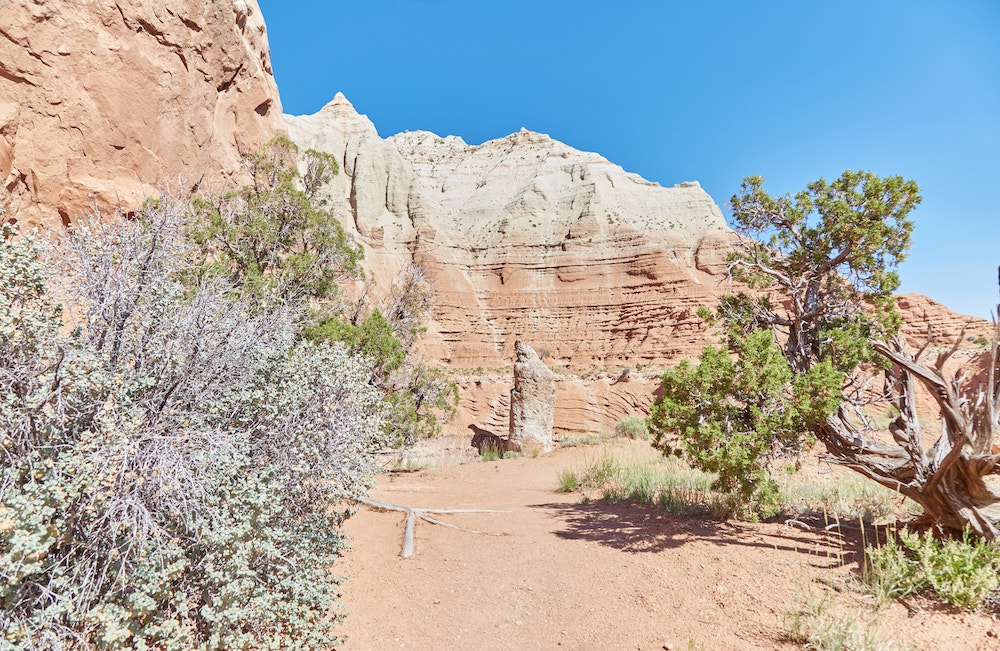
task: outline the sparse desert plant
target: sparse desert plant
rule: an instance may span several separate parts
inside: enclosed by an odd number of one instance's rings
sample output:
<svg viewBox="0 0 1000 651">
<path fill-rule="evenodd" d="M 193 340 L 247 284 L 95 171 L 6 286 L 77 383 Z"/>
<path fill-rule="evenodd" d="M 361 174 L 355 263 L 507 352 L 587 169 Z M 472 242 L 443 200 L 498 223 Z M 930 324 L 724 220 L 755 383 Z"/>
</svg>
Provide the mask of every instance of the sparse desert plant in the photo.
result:
<svg viewBox="0 0 1000 651">
<path fill-rule="evenodd" d="M 403 455 L 395 458 L 387 468 L 389 472 L 407 473 L 414 472 L 418 472 L 430 468 L 432 464 L 426 461 L 422 461 Z"/>
<path fill-rule="evenodd" d="M 648 438 L 649 434 L 647 423 L 645 418 L 636 416 L 630 416 L 619 420 L 615 427 L 615 432 L 617 436 L 622 436 L 634 439 L 643 439 Z"/>
<path fill-rule="evenodd" d="M 804 476 L 800 473 L 790 472 L 783 473 L 774 479 L 780 488 L 779 502 L 783 511 L 789 513 L 817 512 L 841 520 L 859 520 L 873 522 L 887 518 L 893 514 L 900 499 L 898 494 L 884 487 L 847 472 L 841 471 L 818 475 Z M 794 470 L 794 465 L 790 464 L 785 467 Z"/>
<path fill-rule="evenodd" d="M 607 441 L 607 436 L 592 434 L 586 434 L 565 439 L 559 442 L 559 446 L 568 448 L 575 447 L 597 445 Z"/>
<path fill-rule="evenodd" d="M 295 304 L 264 302 L 219 273 L 202 273 L 182 227 L 187 203 L 165 200 L 149 203 L 131 219 L 78 221 L 52 252 L 47 270 L 31 238 L 15 239 L 8 225 L 0 242 L 0 446 L 0 649 L 102 648 L 210 649 L 325 648 L 337 643 L 337 581 L 329 569 L 345 545 L 339 528 L 347 501 L 364 490 L 374 474 L 372 449 L 381 445 L 381 398 L 368 382 L 369 369 L 340 345 L 298 341 Z M 65 318 L 50 290 L 52 276 L 68 309 Z"/>
<path fill-rule="evenodd" d="M 804 649 L 816 651 L 908 651 L 909 647 L 901 643 L 892 643 L 887 639 L 877 620 L 869 620 L 863 611 L 844 611 L 826 597 L 817 595 L 809 588 L 801 601 L 801 606 L 785 615 L 785 638 L 792 642 L 803 645 Z"/>
<path fill-rule="evenodd" d="M 222 274 L 245 292 L 259 297 L 265 303 L 276 298 L 309 304 L 309 310 L 300 310 L 298 317 L 307 337 L 315 341 L 341 341 L 353 352 L 368 359 L 374 381 L 381 388 L 388 406 L 386 424 L 392 443 L 398 447 L 441 432 L 441 425 L 454 415 L 458 400 L 458 386 L 447 378 L 443 371 L 420 362 L 410 352 L 422 330 L 433 293 L 421 268 L 412 265 L 403 269 L 384 294 L 373 290 L 373 283 L 364 283 L 359 297 L 349 301 L 342 290 L 343 280 L 360 280 L 363 249 L 352 242 L 339 222 L 327 208 L 321 190 L 339 171 L 334 157 L 314 150 L 302 151 L 286 138 L 278 137 L 255 152 L 246 152 L 240 157 L 249 183 L 235 190 L 196 198 L 192 203 L 192 216 L 182 225 L 196 246 L 192 252 L 199 263 L 191 267 L 190 274 Z"/>
<path fill-rule="evenodd" d="M 865 560 L 862 571 L 862 580 L 867 589 L 875 598 L 878 605 L 919 592 L 925 587 L 926 581 L 917 562 L 895 538 L 891 536 L 881 545 L 868 546 L 865 550 Z"/>
<path fill-rule="evenodd" d="M 960 539 L 940 540 L 927 533 L 922 535 L 903 532 L 902 537 L 903 543 L 915 556 L 922 573 L 933 592 L 945 602 L 963 610 L 975 610 L 989 594 L 995 591 L 1000 583 L 998 568 L 1000 561 L 1000 551 L 992 542 L 974 539 L 968 532 Z"/>
<path fill-rule="evenodd" d="M 585 494 L 598 493 L 603 500 L 614 503 L 629 502 L 657 507 L 676 514 L 688 514 L 705 511 L 714 516 L 720 511 L 718 496 L 711 493 L 710 488 L 714 479 L 711 475 L 691 468 L 681 461 L 674 458 L 643 461 L 623 461 L 609 453 L 584 468 L 574 471 L 564 469 L 559 473 L 557 490 L 564 492 L 581 489 Z"/>
<path fill-rule="evenodd" d="M 1000 551 L 993 543 L 971 536 L 968 532 L 961 538 L 941 540 L 928 533 L 914 533 L 903 530 L 898 533 L 898 540 L 891 536 L 883 545 L 866 547 L 865 584 L 881 602 L 922 591 L 928 591 L 944 602 L 962 610 L 975 610 L 1000 586 Z"/>
<path fill-rule="evenodd" d="M 482 447 L 480 451 L 480 459 L 484 462 L 490 462 L 500 460 L 501 456 L 500 448 L 495 443 L 487 442 Z"/>
<path fill-rule="evenodd" d="M 558 482 L 557 492 L 572 492 L 578 489 L 580 485 L 580 479 L 576 472 L 565 468 L 560 470 L 557 476 Z"/>
</svg>

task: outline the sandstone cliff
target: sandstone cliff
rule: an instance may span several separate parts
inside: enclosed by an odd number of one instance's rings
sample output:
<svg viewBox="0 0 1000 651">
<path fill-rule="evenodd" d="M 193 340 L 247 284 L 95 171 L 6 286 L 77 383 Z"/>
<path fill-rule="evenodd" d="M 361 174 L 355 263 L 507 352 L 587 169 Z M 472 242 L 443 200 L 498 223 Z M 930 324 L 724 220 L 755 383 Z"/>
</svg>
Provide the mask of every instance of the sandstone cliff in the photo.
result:
<svg viewBox="0 0 1000 651">
<path fill-rule="evenodd" d="M 734 239 L 714 201 L 694 182 L 665 188 L 628 173 L 596 154 L 581 152 L 541 134 L 525 131 L 478 145 L 426 132 L 408 132 L 382 139 L 373 124 L 341 95 L 313 116 L 286 117 L 291 137 L 300 145 L 334 154 L 344 170 L 334 181 L 329 193 L 335 213 L 366 249 L 367 265 L 375 278 L 386 284 L 403 265 L 414 262 L 424 267 L 437 290 L 433 319 L 423 345 L 426 356 L 461 372 L 462 406 L 451 431 L 464 432 L 468 424 L 503 432 L 510 412 L 508 368 L 514 358 L 514 343 L 518 334 L 557 370 L 555 418 L 556 433 L 609 430 L 625 415 L 646 413 L 657 384 L 657 369 L 695 355 L 715 337 L 695 314 L 699 305 L 714 306 L 719 295 L 731 289 L 724 279 L 724 260 Z M 899 301 L 907 324 L 903 334 L 910 345 L 921 346 L 930 323 L 937 346 L 957 340 L 967 319 L 924 297 L 906 294 Z M 966 333 L 967 338 L 985 332 L 989 324 L 978 319 Z M 636 372 L 618 377 L 621 368 L 635 367 Z"/>
<path fill-rule="evenodd" d="M 383 140 L 367 117 L 361 115 L 341 95 L 314 116 L 287 117 L 290 135 L 300 145 L 332 153 L 345 171 L 334 182 L 331 193 L 335 212 L 365 245 L 368 262 L 377 277 L 387 278 L 406 261 L 423 265 L 438 290 L 434 318 L 423 346 L 430 356 L 455 368 L 496 368 L 510 363 L 518 334 L 554 367 L 579 369 L 637 363 L 663 363 L 697 351 L 707 340 L 707 332 L 694 313 L 699 305 L 713 302 L 720 289 L 722 262 L 732 237 L 717 206 L 695 182 L 664 188 L 625 171 L 596 154 L 581 152 L 546 136 L 526 130 L 476 146 L 425 132 L 407 132 Z"/>
<path fill-rule="evenodd" d="M 0 6 L 0 199 L 14 216 L 29 223 L 64 224 L 95 202 L 113 205 L 120 200 L 132 204 L 165 185 L 189 188 L 202 181 L 217 182 L 236 169 L 239 147 L 251 148 L 283 131 L 280 102 L 271 71 L 265 27 L 256 0 L 120 0 L 111 4 L 84 0 L 5 0 Z"/>
</svg>

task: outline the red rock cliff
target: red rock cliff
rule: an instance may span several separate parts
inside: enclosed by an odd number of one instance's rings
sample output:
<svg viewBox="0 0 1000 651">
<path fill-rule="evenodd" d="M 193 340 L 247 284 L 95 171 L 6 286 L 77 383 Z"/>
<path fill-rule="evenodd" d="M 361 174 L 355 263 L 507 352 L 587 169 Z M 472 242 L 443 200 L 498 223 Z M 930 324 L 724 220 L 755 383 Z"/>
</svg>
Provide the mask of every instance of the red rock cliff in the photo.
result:
<svg viewBox="0 0 1000 651">
<path fill-rule="evenodd" d="M 284 130 L 278 93 L 272 76 L 264 22 L 255 0 L 120 0 L 111 3 L 88 0 L 5 0 L 0 6 L 0 199 L 14 216 L 31 224 L 67 222 L 94 203 L 135 202 L 165 185 L 189 188 L 202 181 L 219 181 L 236 168 L 239 147 L 251 148 Z"/>
</svg>

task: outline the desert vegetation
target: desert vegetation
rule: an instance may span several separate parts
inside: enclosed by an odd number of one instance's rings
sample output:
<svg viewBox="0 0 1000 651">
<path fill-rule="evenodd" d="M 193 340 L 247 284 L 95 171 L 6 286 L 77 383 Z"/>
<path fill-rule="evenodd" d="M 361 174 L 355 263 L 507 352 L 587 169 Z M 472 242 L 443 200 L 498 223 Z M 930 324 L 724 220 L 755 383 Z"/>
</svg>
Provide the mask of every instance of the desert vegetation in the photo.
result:
<svg viewBox="0 0 1000 651">
<path fill-rule="evenodd" d="M 300 174 L 295 146 L 283 139 L 244 157 L 249 183 L 233 191 L 194 200 L 164 195 L 131 214 L 97 214 L 79 221 L 49 244 L 4 223 L 0 244 L 0 550 L 0 605 L 4 611 L 0 649 L 203 649 L 326 648 L 336 643 L 338 580 L 329 568 L 345 547 L 340 527 L 353 501 L 370 486 L 375 469 L 373 451 L 435 430 L 438 411 L 454 409 L 454 386 L 408 356 L 407 345 L 422 316 L 402 297 L 388 320 L 372 307 L 359 325 L 344 317 L 348 303 L 360 314 L 367 306 L 344 300 L 341 283 L 359 276 L 360 249 L 349 242 L 339 224 L 315 202 L 315 191 L 337 168 L 331 159 L 306 151 Z M 341 329 L 322 329 L 336 318 L 344 320 Z"/>
<path fill-rule="evenodd" d="M 942 530 L 968 531 L 993 541 L 998 535 L 1000 496 L 987 480 L 999 470 L 990 444 L 1000 425 L 1000 386 L 996 336 L 980 377 L 947 377 L 944 365 L 959 345 L 941 352 L 929 366 L 921 360 L 926 348 L 910 354 L 898 334 L 900 319 L 891 293 L 900 285 L 895 267 L 906 255 L 913 225 L 907 216 L 920 201 L 917 184 L 900 178 L 848 171 L 831 183 L 820 179 L 795 196 L 773 197 L 764 191 L 761 177 L 749 177 L 731 201 L 741 248 L 730 257 L 730 271 L 749 291 L 724 297 L 714 311 L 704 311 L 705 318 L 721 327 L 727 346 L 706 348 L 696 365 L 685 362 L 663 375 L 663 396 L 654 403 L 651 423 L 658 446 L 671 453 L 676 435 L 680 450 L 695 466 L 719 474 L 715 485 L 750 517 L 774 513 L 778 489 L 768 470 L 776 453 L 805 450 L 816 439 L 825 447 L 825 457 L 913 500 L 923 508 L 922 520 Z M 916 385 L 925 387 L 942 412 L 941 433 L 933 438 L 921 429 Z M 892 408 L 893 419 L 884 435 L 870 420 L 873 407 Z"/>
</svg>

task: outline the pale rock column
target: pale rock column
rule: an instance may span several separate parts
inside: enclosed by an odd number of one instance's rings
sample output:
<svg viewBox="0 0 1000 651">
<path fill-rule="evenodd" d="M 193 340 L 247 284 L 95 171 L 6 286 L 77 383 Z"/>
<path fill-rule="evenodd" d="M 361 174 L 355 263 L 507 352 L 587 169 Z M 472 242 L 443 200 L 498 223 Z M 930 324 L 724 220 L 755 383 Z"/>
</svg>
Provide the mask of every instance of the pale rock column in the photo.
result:
<svg viewBox="0 0 1000 651">
<path fill-rule="evenodd" d="M 548 453 L 553 447 L 553 423 L 555 400 L 555 375 L 542 361 L 533 349 L 518 339 L 515 344 L 514 385 L 511 391 L 510 422 L 510 440 L 524 452 L 536 448 Z"/>
</svg>

